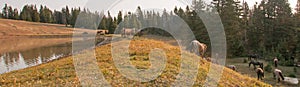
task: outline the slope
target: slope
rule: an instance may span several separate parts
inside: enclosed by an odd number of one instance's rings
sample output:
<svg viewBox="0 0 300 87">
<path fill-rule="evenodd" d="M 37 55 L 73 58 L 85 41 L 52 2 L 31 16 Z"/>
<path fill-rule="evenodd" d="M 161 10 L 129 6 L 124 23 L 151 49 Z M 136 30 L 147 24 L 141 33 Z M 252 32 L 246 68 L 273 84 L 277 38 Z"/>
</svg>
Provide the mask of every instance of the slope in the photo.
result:
<svg viewBox="0 0 300 87">
<path fill-rule="evenodd" d="M 151 50 L 155 48 L 159 48 L 165 51 L 167 58 L 166 60 L 167 62 L 166 66 L 162 73 L 156 79 L 149 82 L 139 82 L 132 80 L 128 79 L 121 74 L 114 65 L 114 63 L 111 54 L 111 44 L 104 45 L 96 48 L 96 57 L 98 65 L 106 80 L 113 86 L 170 86 L 174 81 L 179 71 L 185 69 L 180 69 L 180 63 L 183 61 L 180 61 L 180 51 L 179 47 L 170 45 L 163 42 L 151 39 L 137 38 L 139 39 L 132 40 L 129 48 L 130 58 L 131 63 L 138 69 L 148 69 L 151 65 L 148 55 Z M 0 86 L 76 86 L 80 85 L 79 79 L 76 76 L 75 69 L 73 65 L 73 61 L 72 57 L 67 57 L 48 63 L 33 67 L 28 68 L 21 70 L 14 71 L 0 75 Z M 225 67 L 222 76 L 218 86 L 223 87 L 250 87 L 254 86 L 265 87 L 263 86 L 269 87 L 270 85 L 264 83 L 256 80 L 255 78 L 251 78 L 247 76 L 242 75 L 231 70 Z M 194 86 L 203 86 L 209 70 L 210 63 L 206 61 L 201 59 L 199 66 L 198 74 L 197 79 L 194 84 Z M 85 51 L 75 56 L 83 56 L 88 55 L 92 51 Z M 190 57 L 195 58 L 199 58 L 192 54 L 187 53 Z M 113 42 L 117 44 L 122 42 Z M 86 58 L 82 57 L 82 61 Z M 84 68 L 89 69 L 89 66 Z M 220 74 L 219 72 L 215 74 Z"/>
</svg>

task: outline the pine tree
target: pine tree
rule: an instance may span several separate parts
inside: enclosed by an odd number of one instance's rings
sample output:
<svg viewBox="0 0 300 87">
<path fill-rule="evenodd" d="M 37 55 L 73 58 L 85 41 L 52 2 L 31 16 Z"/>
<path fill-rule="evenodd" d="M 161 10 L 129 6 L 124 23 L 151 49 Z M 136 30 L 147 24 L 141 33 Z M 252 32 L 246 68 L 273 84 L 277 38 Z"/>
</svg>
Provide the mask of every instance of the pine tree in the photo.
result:
<svg viewBox="0 0 300 87">
<path fill-rule="evenodd" d="M 13 19 L 14 15 L 13 12 L 14 14 L 13 9 L 10 5 L 8 8 L 8 19 Z"/>
<path fill-rule="evenodd" d="M 249 28 L 250 30 L 249 26 L 250 10 L 248 4 L 248 3 L 243 0 L 242 8 L 241 13 L 241 28 L 243 29 L 244 37 L 243 42 L 244 40 L 245 49 L 247 52 L 245 53 L 250 53 L 249 50 L 250 50 L 248 42 L 248 36 L 247 36 L 248 34 Z"/>
<path fill-rule="evenodd" d="M 300 27 L 300 0 L 297 0 L 297 2 L 295 10 L 296 11 L 295 16 L 296 20 L 295 18 L 296 22 L 296 26 L 299 27 Z"/>
<path fill-rule="evenodd" d="M 110 34 L 114 33 L 115 29 L 115 28 L 114 24 L 113 19 L 109 11 L 108 11 L 107 15 L 108 14 L 106 21 L 106 27 L 109 31 Z"/>
<path fill-rule="evenodd" d="M 69 13 L 66 12 L 66 8 L 62 8 L 61 13 L 61 21 L 63 25 L 64 23 L 67 27 L 67 14 Z"/>
<path fill-rule="evenodd" d="M 137 28 L 139 28 L 143 27 L 144 23 L 144 16 L 140 6 L 138 6 L 136 10 L 137 20 L 137 22 L 141 22 L 139 23 L 139 27 Z"/>
<path fill-rule="evenodd" d="M 56 25 L 57 24 L 63 24 L 62 20 L 63 20 L 62 16 L 62 12 L 58 11 L 55 11 L 54 9 L 54 13 L 53 13 Z"/>
<path fill-rule="evenodd" d="M 75 24 L 78 16 L 80 12 L 80 8 L 76 9 L 78 8 L 74 8 L 74 10 L 72 7 L 71 13 L 72 13 L 71 17 L 70 21 L 71 19 L 70 23 L 72 27 L 75 27 Z"/>
<path fill-rule="evenodd" d="M 13 15 L 14 14 L 13 20 L 14 19 L 18 20 L 19 19 L 19 15 L 17 7 L 16 9 L 15 7 L 14 11 Z"/>
<path fill-rule="evenodd" d="M 250 50 L 254 51 L 251 53 L 261 51 L 265 50 L 264 44 L 266 37 L 265 39 L 264 33 L 265 27 L 264 27 L 266 22 L 265 13 L 265 7 L 264 9 L 265 4 L 264 0 L 258 5 L 258 3 L 256 3 L 253 7 L 255 8 L 252 10 L 252 14 L 249 15 L 251 15 L 250 18 L 249 28 L 247 36 L 249 40 L 248 42 L 248 46 L 252 48 L 248 50 L 252 51 Z M 248 52 L 250 53 L 252 52 Z"/>
<path fill-rule="evenodd" d="M 65 21 L 66 20 L 65 26 L 67 27 L 70 23 L 70 12 L 68 6 L 66 6 L 65 19 L 66 17 Z"/>
<path fill-rule="evenodd" d="M 8 8 L 7 4 L 5 4 L 2 10 L 2 17 L 4 18 L 8 18 Z"/>
<path fill-rule="evenodd" d="M 239 1 L 231 0 L 213 0 L 212 4 L 213 3 L 216 9 L 219 13 L 225 30 L 227 42 L 227 48 L 231 50 L 228 50 L 229 56 L 233 56 L 242 55 L 242 54 L 244 50 L 243 42 L 244 36 L 240 26 L 241 26 L 240 22 L 240 18 L 239 18 L 241 14 L 240 15 L 239 3 L 240 3 Z"/>
<path fill-rule="evenodd" d="M 31 14 L 32 12 L 32 21 L 35 22 L 40 22 L 40 17 L 36 7 L 35 5 L 34 8 L 33 7 Z"/>
<path fill-rule="evenodd" d="M 41 4 L 39 12 L 40 14 L 39 13 L 40 18 L 40 22 L 44 22 L 45 24 L 45 15 L 44 8 Z"/>
<path fill-rule="evenodd" d="M 22 10 L 20 16 L 22 20 L 28 21 L 32 21 L 32 16 L 31 11 L 32 13 L 31 8 L 31 6 L 27 5 L 25 5 Z"/>
<path fill-rule="evenodd" d="M 103 12 L 99 15 L 102 16 L 101 22 L 100 23 L 98 27 L 98 29 L 104 29 L 108 30 L 107 25 L 107 18 L 104 14 Z"/>
</svg>

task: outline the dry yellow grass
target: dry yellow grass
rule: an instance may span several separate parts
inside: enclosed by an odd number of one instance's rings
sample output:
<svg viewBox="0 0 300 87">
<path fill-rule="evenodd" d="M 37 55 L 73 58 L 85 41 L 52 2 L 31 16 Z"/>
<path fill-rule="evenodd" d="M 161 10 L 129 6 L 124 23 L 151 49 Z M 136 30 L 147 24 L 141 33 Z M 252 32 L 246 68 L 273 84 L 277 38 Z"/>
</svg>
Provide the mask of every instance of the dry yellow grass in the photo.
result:
<svg viewBox="0 0 300 87">
<path fill-rule="evenodd" d="M 96 32 L 93 30 L 81 29 L 77 29 L 65 27 L 65 25 L 56 24 L 29 22 L 19 20 L 1 19 L 0 20 L 0 44 L 1 48 L 0 50 L 0 54 L 2 53 L 20 51 L 27 50 L 40 47 L 48 46 L 66 43 L 72 41 L 72 35 L 74 34 L 78 35 L 82 35 L 83 32 L 87 32 L 91 34 Z"/>
<path fill-rule="evenodd" d="M 149 82 L 140 82 L 128 79 L 120 74 L 120 73 L 114 65 L 114 62 L 111 55 L 111 44 L 109 44 L 96 48 L 97 63 L 106 80 L 113 86 L 169 86 L 175 81 L 176 77 L 175 77 L 179 72 L 179 70 L 186 70 L 184 69 L 180 69 L 180 63 L 185 61 L 180 61 L 180 55 L 181 55 L 179 47 L 170 45 L 160 41 L 149 39 L 143 39 L 139 38 L 139 39 L 132 40 L 130 45 L 129 50 L 131 61 L 133 65 L 140 69 L 146 69 L 151 66 L 148 55 L 151 50 L 155 48 L 159 48 L 164 50 L 167 56 L 167 63 L 165 68 L 159 77 Z M 72 57 L 67 57 L 45 64 L 20 70 L 14 71 L 0 75 L 0 86 L 76 86 L 80 85 L 78 78 L 76 76 Z M 225 68 L 218 86 L 223 87 L 253 87 L 257 86 L 262 87 L 269 87 L 270 85 L 264 83 L 256 80 L 255 78 L 251 78 L 247 76 L 242 75 L 233 71 L 229 69 Z M 210 63 L 206 61 L 201 59 L 199 66 L 197 79 L 194 84 L 194 86 L 203 86 L 209 70 Z M 81 54 L 76 55 L 78 56 L 84 56 L 91 51 L 85 51 Z M 189 57 L 196 58 L 200 58 L 196 56 L 188 53 Z M 216 65 L 212 64 L 215 66 L 222 67 L 217 65 Z M 120 43 L 119 41 L 115 43 Z M 219 72 L 215 74 L 220 74 Z"/>
</svg>

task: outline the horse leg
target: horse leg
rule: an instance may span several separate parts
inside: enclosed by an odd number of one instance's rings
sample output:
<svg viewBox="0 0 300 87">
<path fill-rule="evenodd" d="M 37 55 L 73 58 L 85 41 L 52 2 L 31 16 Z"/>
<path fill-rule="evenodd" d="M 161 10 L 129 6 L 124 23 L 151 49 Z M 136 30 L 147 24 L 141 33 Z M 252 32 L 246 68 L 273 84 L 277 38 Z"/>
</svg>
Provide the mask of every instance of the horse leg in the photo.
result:
<svg viewBox="0 0 300 87">
<path fill-rule="evenodd" d="M 249 64 L 249 69 L 251 65 L 251 61 Z"/>
<path fill-rule="evenodd" d="M 257 73 L 257 80 L 261 79 L 260 78 L 260 74 L 259 71 L 255 73 Z"/>
</svg>

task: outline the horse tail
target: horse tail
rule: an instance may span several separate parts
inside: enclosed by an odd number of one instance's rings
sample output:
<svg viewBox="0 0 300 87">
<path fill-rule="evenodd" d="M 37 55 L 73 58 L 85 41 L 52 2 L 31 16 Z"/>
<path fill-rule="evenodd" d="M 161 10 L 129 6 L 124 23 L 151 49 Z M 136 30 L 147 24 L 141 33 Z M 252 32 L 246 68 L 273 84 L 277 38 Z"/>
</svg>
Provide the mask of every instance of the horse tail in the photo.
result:
<svg viewBox="0 0 300 87">
<path fill-rule="evenodd" d="M 284 78 L 281 72 L 279 74 L 282 79 L 283 81 L 284 79 Z"/>
</svg>

